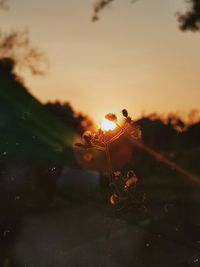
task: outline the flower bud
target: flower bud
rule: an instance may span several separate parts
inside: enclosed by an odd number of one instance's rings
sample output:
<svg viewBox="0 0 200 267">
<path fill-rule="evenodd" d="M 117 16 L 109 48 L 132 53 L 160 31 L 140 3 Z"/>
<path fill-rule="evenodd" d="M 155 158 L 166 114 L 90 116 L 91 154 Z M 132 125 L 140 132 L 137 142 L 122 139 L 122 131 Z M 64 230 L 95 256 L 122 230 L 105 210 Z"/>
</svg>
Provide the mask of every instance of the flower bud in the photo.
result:
<svg viewBox="0 0 200 267">
<path fill-rule="evenodd" d="M 108 113 L 105 117 L 107 120 L 115 122 L 117 121 L 117 116 L 116 115 L 112 113 Z"/>
<path fill-rule="evenodd" d="M 127 118 L 128 116 L 128 111 L 125 109 L 122 110 L 122 115 Z"/>
<path fill-rule="evenodd" d="M 111 195 L 110 200 L 110 204 L 114 206 L 114 205 L 118 204 L 120 200 L 118 196 L 116 194 L 112 194 L 114 195 Z"/>
</svg>

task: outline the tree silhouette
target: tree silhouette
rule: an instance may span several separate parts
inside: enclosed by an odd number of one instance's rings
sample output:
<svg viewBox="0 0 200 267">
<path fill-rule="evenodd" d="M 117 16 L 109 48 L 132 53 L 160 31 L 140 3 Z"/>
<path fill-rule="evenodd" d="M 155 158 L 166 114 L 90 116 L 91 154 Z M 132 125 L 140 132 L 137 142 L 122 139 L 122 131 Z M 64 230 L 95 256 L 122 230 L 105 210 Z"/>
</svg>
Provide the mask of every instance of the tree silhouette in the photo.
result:
<svg viewBox="0 0 200 267">
<path fill-rule="evenodd" d="M 0 55 L 1 65 L 5 66 L 8 62 L 12 62 L 12 72 L 20 71 L 25 68 L 29 70 L 33 75 L 43 75 L 46 71 L 48 66 L 48 62 L 45 54 L 36 47 L 32 46 L 29 36 L 28 30 L 12 30 L 9 32 L 4 32 L 0 30 Z M 0 9 L 8 9 L 8 0 L 0 0 Z"/>
<path fill-rule="evenodd" d="M 189 6 L 189 7 L 186 13 L 184 14 L 179 14 L 178 19 L 180 23 L 180 26 L 181 30 L 185 31 L 187 30 L 196 31 L 200 30 L 200 0 L 191 0 L 188 2 Z"/>
<path fill-rule="evenodd" d="M 93 128 L 93 123 L 91 119 L 85 115 L 76 112 L 73 108 L 69 102 L 66 102 L 62 103 L 58 101 L 54 102 L 47 102 L 45 105 L 46 109 L 47 108 L 61 119 L 66 124 L 70 126 L 73 130 L 80 135 L 82 135 L 84 131 L 88 130 L 92 128 Z"/>
<path fill-rule="evenodd" d="M 184 14 L 178 13 L 177 14 L 178 20 L 180 24 L 180 29 L 184 31 L 189 30 L 196 31 L 200 30 L 200 0 L 188 0 L 190 1 L 185 1 L 187 2 L 189 6 Z M 115 0 L 97 0 L 95 4 L 93 9 L 94 13 L 92 17 L 92 20 L 95 21 L 99 19 L 99 12 L 101 12 L 105 7 L 109 6 L 110 3 L 114 1 Z M 138 0 L 134 0 L 131 2 L 135 2 Z"/>
<path fill-rule="evenodd" d="M 35 75 L 40 75 L 44 74 L 48 66 L 47 58 L 46 57 L 37 47 L 33 47 L 31 43 L 29 38 L 29 34 L 27 30 L 19 31 L 21 30 L 12 30 L 12 31 L 4 33 L 0 31 L 0 59 L 6 58 L 10 58 L 11 59 L 15 62 L 14 71 L 18 70 L 19 71 L 24 68 L 25 68 L 29 69 L 32 74 Z"/>
</svg>

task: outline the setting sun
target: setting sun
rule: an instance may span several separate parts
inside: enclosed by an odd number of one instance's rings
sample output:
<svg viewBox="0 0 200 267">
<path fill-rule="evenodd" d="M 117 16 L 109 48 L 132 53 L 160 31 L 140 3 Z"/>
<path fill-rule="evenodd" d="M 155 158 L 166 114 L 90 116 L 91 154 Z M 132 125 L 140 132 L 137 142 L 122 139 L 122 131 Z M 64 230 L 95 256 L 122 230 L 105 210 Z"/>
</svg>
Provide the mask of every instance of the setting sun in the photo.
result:
<svg viewBox="0 0 200 267">
<path fill-rule="evenodd" d="M 115 122 L 107 120 L 108 119 L 104 119 L 101 124 L 101 127 L 100 128 L 105 131 L 113 130 L 117 127 L 116 126 Z"/>
</svg>

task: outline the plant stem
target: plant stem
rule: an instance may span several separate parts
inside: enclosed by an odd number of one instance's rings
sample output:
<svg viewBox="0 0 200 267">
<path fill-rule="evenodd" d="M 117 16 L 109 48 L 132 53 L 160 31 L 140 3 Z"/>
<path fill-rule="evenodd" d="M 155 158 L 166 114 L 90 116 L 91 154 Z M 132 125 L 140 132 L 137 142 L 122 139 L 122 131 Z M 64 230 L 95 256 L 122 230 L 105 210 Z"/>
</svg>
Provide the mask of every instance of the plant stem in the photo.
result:
<svg viewBox="0 0 200 267">
<path fill-rule="evenodd" d="M 109 144 L 106 144 L 106 155 L 108 166 L 109 176 L 110 180 L 110 184 L 114 183 L 113 182 L 113 171 L 111 159 L 110 154 L 109 148 Z"/>
</svg>

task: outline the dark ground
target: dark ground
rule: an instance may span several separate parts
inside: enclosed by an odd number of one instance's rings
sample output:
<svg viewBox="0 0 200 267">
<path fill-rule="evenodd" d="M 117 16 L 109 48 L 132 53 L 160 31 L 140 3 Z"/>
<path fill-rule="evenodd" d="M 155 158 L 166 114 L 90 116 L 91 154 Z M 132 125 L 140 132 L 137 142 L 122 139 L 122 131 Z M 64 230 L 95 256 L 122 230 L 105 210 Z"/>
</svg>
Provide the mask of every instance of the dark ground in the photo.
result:
<svg viewBox="0 0 200 267">
<path fill-rule="evenodd" d="M 170 215 L 166 213 L 164 216 L 155 216 L 148 219 L 138 220 L 138 214 L 132 215 L 133 220 L 125 216 L 118 214 L 114 214 L 112 209 L 106 205 L 96 203 L 78 202 L 74 203 L 57 196 L 53 206 L 45 210 L 38 212 L 31 212 L 18 221 L 17 234 L 10 244 L 8 256 L 4 261 L 4 266 L 28 267 L 71 266 L 69 267 L 94 266 L 107 266 L 111 267 L 130 266 L 200 266 L 200 236 L 196 236 L 196 241 L 190 240 L 181 225 L 177 225 L 177 218 L 180 215 L 177 210 L 173 210 Z M 5 235 L 10 234 L 8 229 Z M 184 220 L 180 216 L 180 221 Z"/>
</svg>

